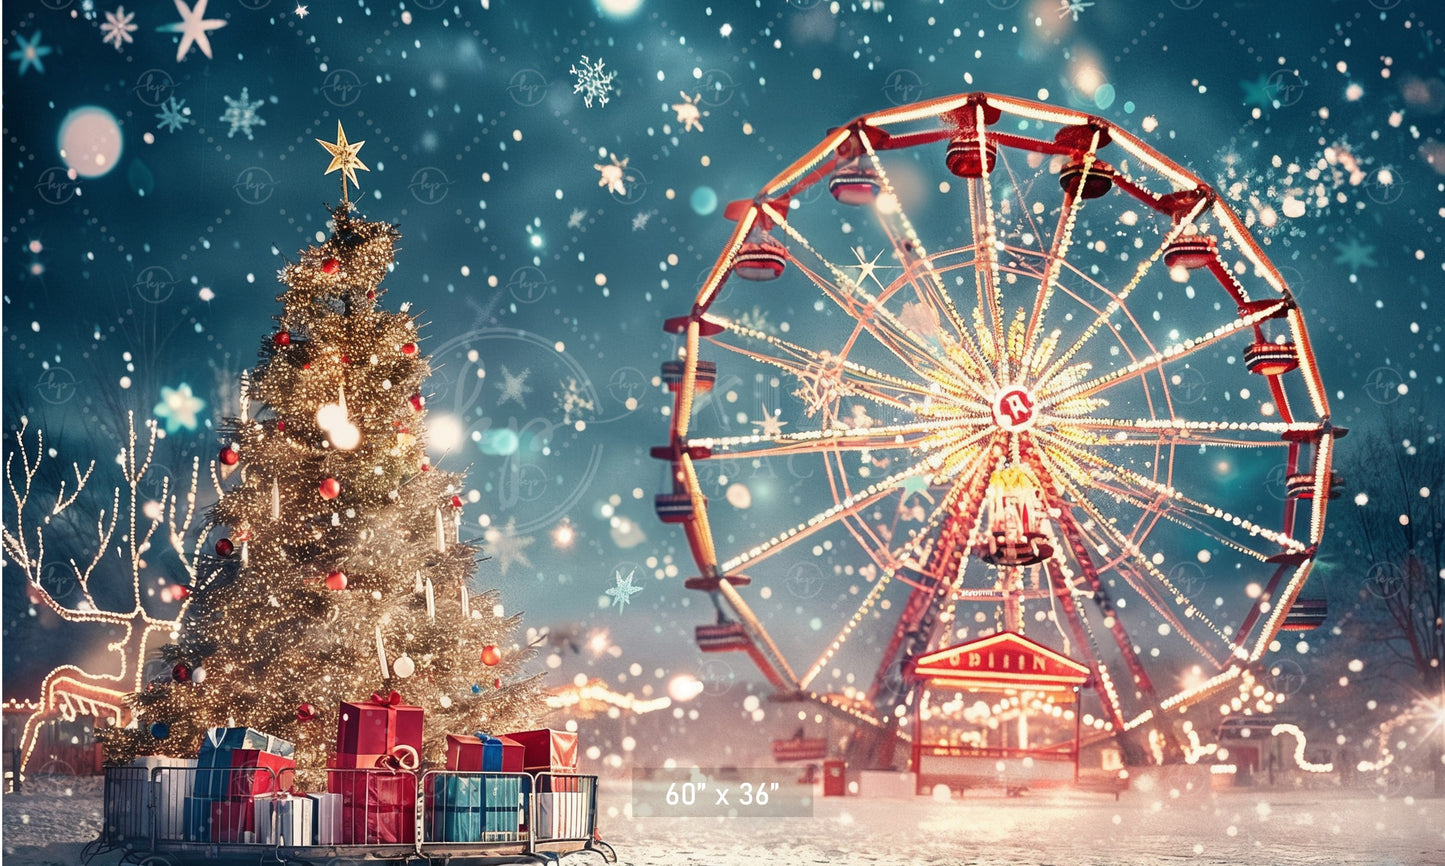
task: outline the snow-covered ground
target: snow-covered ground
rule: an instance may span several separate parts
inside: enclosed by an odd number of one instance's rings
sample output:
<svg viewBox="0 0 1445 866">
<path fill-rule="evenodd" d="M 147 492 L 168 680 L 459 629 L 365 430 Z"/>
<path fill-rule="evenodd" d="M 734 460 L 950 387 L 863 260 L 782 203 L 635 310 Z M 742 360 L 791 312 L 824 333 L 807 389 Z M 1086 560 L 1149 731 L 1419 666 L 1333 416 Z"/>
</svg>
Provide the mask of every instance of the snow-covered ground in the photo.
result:
<svg viewBox="0 0 1445 866">
<path fill-rule="evenodd" d="M 1106 794 L 1039 791 L 1008 799 L 1002 792 L 974 791 L 952 800 L 833 798 L 818 799 L 812 818 L 659 819 L 629 817 L 627 783 L 603 785 L 600 804 L 602 835 L 616 847 L 621 862 L 642 866 L 685 866 L 841 864 L 966 864 L 970 866 L 1175 864 L 1369 864 L 1373 866 L 1445 866 L 1445 800 L 1397 793 L 1387 798 L 1362 789 L 1262 787 L 1191 793 L 1142 780 L 1118 800 Z M 4 863 L 8 866 L 69 866 L 76 863 L 83 843 L 95 837 L 100 823 L 99 785 L 89 779 L 4 797 Z M 110 865 L 119 858 L 113 855 L 95 862 Z"/>
</svg>

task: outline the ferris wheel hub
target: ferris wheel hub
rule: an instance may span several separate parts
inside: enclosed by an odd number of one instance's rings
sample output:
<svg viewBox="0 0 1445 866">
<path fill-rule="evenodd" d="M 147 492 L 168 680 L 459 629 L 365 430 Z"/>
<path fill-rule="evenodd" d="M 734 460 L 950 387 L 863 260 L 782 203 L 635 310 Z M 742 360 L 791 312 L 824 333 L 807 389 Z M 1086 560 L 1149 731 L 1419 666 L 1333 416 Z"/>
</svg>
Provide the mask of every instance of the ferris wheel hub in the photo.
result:
<svg viewBox="0 0 1445 866">
<path fill-rule="evenodd" d="M 1002 387 L 995 395 L 991 403 L 994 422 L 1000 428 L 1008 432 L 1020 432 L 1032 426 L 1037 416 L 1037 400 L 1029 389 L 1016 385 Z"/>
</svg>

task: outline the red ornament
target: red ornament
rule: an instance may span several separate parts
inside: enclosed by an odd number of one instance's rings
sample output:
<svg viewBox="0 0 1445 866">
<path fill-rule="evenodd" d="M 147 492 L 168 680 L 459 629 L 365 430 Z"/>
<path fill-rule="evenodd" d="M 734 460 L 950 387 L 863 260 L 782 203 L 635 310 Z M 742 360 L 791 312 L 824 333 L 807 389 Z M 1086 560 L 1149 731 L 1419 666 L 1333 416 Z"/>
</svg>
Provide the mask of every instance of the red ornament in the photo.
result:
<svg viewBox="0 0 1445 866">
<path fill-rule="evenodd" d="M 425 404 L 424 398 L 418 393 L 413 395 L 408 399 L 414 411 L 421 411 Z"/>
<path fill-rule="evenodd" d="M 179 663 L 172 668 L 172 675 L 174 680 L 179 683 L 189 682 L 191 679 L 191 669 L 186 663 Z"/>
<path fill-rule="evenodd" d="M 231 539 L 223 537 L 216 542 L 215 546 L 215 550 L 218 556 L 225 557 L 230 557 L 234 552 L 235 546 Z"/>
<path fill-rule="evenodd" d="M 488 666 L 494 666 L 501 662 L 501 654 L 497 647 L 493 645 L 485 645 L 481 652 L 481 661 Z"/>
<path fill-rule="evenodd" d="M 336 274 L 340 266 L 338 260 L 334 258 L 328 257 L 322 262 L 322 271 L 327 274 Z"/>
<path fill-rule="evenodd" d="M 498 678 L 494 678 L 493 685 L 495 689 L 500 689 L 502 686 L 502 682 L 499 677 Z"/>
<path fill-rule="evenodd" d="M 233 530 L 232 537 L 233 541 L 245 542 L 250 540 L 250 533 L 249 529 L 243 528 Z"/>
<path fill-rule="evenodd" d="M 346 589 L 348 584 L 348 579 L 344 572 L 336 570 L 328 573 L 325 579 L 325 584 L 328 589 L 335 591 L 341 591 Z"/>
<path fill-rule="evenodd" d="M 273 343 L 278 346 L 283 347 L 288 346 L 291 341 L 291 337 L 288 331 L 280 331 L 273 335 Z"/>
<path fill-rule="evenodd" d="M 296 715 L 298 720 L 304 722 L 313 720 L 318 716 L 318 711 L 314 705 L 308 703 L 304 703 L 297 707 Z"/>
<path fill-rule="evenodd" d="M 343 352 L 340 356 L 340 360 L 343 365 L 350 365 L 350 360 L 349 355 Z"/>
<path fill-rule="evenodd" d="M 220 451 L 219 460 L 223 465 L 229 466 L 233 466 L 237 464 L 239 460 L 239 454 L 233 445 L 228 445 Z"/>
<path fill-rule="evenodd" d="M 308 363 L 310 362 L 306 362 L 302 364 L 302 369 L 305 370 L 309 370 L 312 366 Z"/>
<path fill-rule="evenodd" d="M 180 601 L 188 597 L 189 593 L 189 586 L 177 584 L 171 587 L 171 595 L 173 600 Z"/>
<path fill-rule="evenodd" d="M 417 345 L 413 342 L 409 342 L 401 346 L 401 352 L 406 355 L 414 355 L 417 351 Z"/>
<path fill-rule="evenodd" d="M 375 290 L 368 289 L 366 293 L 366 297 L 370 300 L 375 298 L 376 295 Z"/>
<path fill-rule="evenodd" d="M 420 466 L 421 471 L 424 472 L 430 471 L 431 468 L 428 462 L 423 462 Z"/>
<path fill-rule="evenodd" d="M 322 498 L 330 500 L 336 498 L 341 493 L 341 484 L 333 477 L 327 477 L 320 482 L 318 490 Z"/>
<path fill-rule="evenodd" d="M 276 422 L 276 429 L 279 431 L 284 431 L 286 426 L 284 419 L 278 419 Z"/>
<path fill-rule="evenodd" d="M 450 503 L 453 508 L 463 508 L 463 501 L 459 496 L 455 495 L 451 497 L 451 503 Z"/>
</svg>

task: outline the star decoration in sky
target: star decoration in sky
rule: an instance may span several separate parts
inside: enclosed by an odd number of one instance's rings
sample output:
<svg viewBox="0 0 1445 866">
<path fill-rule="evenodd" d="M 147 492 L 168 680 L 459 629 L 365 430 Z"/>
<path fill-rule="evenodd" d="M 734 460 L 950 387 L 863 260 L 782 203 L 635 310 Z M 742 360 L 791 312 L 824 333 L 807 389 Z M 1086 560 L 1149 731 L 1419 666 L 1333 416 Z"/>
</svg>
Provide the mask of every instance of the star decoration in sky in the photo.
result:
<svg viewBox="0 0 1445 866">
<path fill-rule="evenodd" d="M 222 19 L 203 19 L 208 0 L 198 0 L 193 8 L 188 8 L 182 0 L 173 0 L 182 20 L 157 27 L 158 32 L 180 33 L 181 37 L 176 57 L 177 62 L 183 61 L 192 45 L 196 45 L 208 59 L 213 57 L 207 33 L 225 26 L 228 22 Z"/>
<path fill-rule="evenodd" d="M 309 13 L 307 6 L 298 4 L 293 13 L 298 17 L 304 19 Z"/>
<path fill-rule="evenodd" d="M 619 570 L 614 574 L 615 586 L 605 590 L 605 594 L 612 598 L 611 606 L 617 607 L 621 611 L 636 593 L 642 591 L 643 587 L 632 585 L 635 577 L 635 568 L 624 578 Z"/>
<path fill-rule="evenodd" d="M 17 33 L 15 38 L 19 47 L 8 55 L 10 59 L 19 61 L 19 67 L 18 74 L 23 76 L 32 66 L 39 73 L 45 73 L 42 58 L 53 52 L 52 47 L 41 44 L 41 31 L 36 31 L 29 39 Z"/>
<path fill-rule="evenodd" d="M 369 168 L 362 163 L 357 156 L 359 149 L 364 145 L 365 141 L 353 143 L 348 142 L 341 121 L 337 122 L 337 140 L 333 142 L 316 139 L 331 155 L 332 159 L 324 174 L 339 170 L 343 173 L 343 201 L 347 198 L 347 182 L 360 188 L 355 170 L 369 171 Z"/>
<path fill-rule="evenodd" d="M 525 383 L 530 373 L 530 369 L 523 369 L 519 374 L 514 374 L 503 364 L 502 371 L 504 380 L 501 396 L 498 401 L 498 407 L 509 401 L 515 401 L 519 407 L 525 408 L 524 395 L 531 392 L 533 388 Z"/>
<path fill-rule="evenodd" d="M 177 388 L 161 387 L 161 402 L 157 403 L 153 410 L 156 417 L 164 421 L 167 434 L 183 430 L 196 430 L 198 425 L 198 414 L 207 406 L 204 400 L 193 394 L 191 387 L 188 383 L 181 383 Z"/>
<path fill-rule="evenodd" d="M 1274 107 L 1275 97 L 1275 87 L 1265 75 L 1262 74 L 1252 81 L 1240 81 L 1239 86 L 1244 93 L 1243 104 L 1247 106 L 1255 106 L 1267 110 Z"/>
<path fill-rule="evenodd" d="M 1377 267 L 1378 263 L 1374 259 L 1375 245 L 1365 243 L 1358 237 L 1351 237 L 1348 241 L 1334 244 L 1338 254 L 1334 259 L 1334 263 L 1348 265 L 1353 273 L 1364 267 Z"/>
<path fill-rule="evenodd" d="M 788 423 L 780 420 L 776 411 L 770 411 L 764 404 L 762 419 L 750 422 L 759 428 L 758 433 L 763 436 L 771 438 L 779 436 L 782 432 L 781 428 Z"/>
<path fill-rule="evenodd" d="M 594 168 L 599 171 L 600 175 L 598 185 L 607 188 L 607 192 L 627 196 L 624 173 L 627 166 L 629 157 L 624 157 L 620 162 L 613 153 L 610 164 L 594 164 Z"/>
<path fill-rule="evenodd" d="M 859 271 L 858 282 L 861 286 L 863 281 L 871 278 L 880 289 L 884 287 L 875 273 L 879 270 L 898 269 L 894 266 L 881 266 L 876 263 L 883 253 L 882 249 L 870 260 L 866 260 L 863 248 L 859 246 L 852 250 L 859 263 L 848 267 Z"/>
</svg>

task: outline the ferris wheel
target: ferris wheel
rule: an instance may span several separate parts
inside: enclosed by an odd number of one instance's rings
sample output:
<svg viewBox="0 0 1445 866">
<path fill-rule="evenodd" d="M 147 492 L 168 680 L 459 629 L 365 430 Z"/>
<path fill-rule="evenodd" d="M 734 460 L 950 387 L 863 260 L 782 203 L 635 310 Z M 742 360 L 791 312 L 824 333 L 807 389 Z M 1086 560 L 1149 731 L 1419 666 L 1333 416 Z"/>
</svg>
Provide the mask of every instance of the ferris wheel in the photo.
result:
<svg viewBox="0 0 1445 866">
<path fill-rule="evenodd" d="M 908 660 L 951 641 L 1010 630 L 1088 665 L 1096 704 L 1085 721 L 1102 735 L 1169 728 L 1168 715 L 1216 694 L 1221 711 L 1268 708 L 1278 697 L 1253 675 L 1283 629 L 1316 627 L 1325 614 L 1316 602 L 1300 600 L 1335 484 L 1330 461 L 1337 436 L 1302 315 L 1288 287 L 1239 217 L 1201 179 L 1106 120 L 1060 107 L 975 92 L 888 109 L 838 127 L 749 199 L 727 206 L 735 228 L 687 312 L 666 322 L 678 348 L 660 377 L 673 395 L 668 444 L 652 450 L 668 467 L 657 515 L 683 529 L 698 572 L 685 584 L 710 596 L 716 616 L 696 629 L 701 650 L 747 652 L 781 697 L 809 700 L 868 729 L 896 731 L 912 686 L 902 674 Z"/>
</svg>

